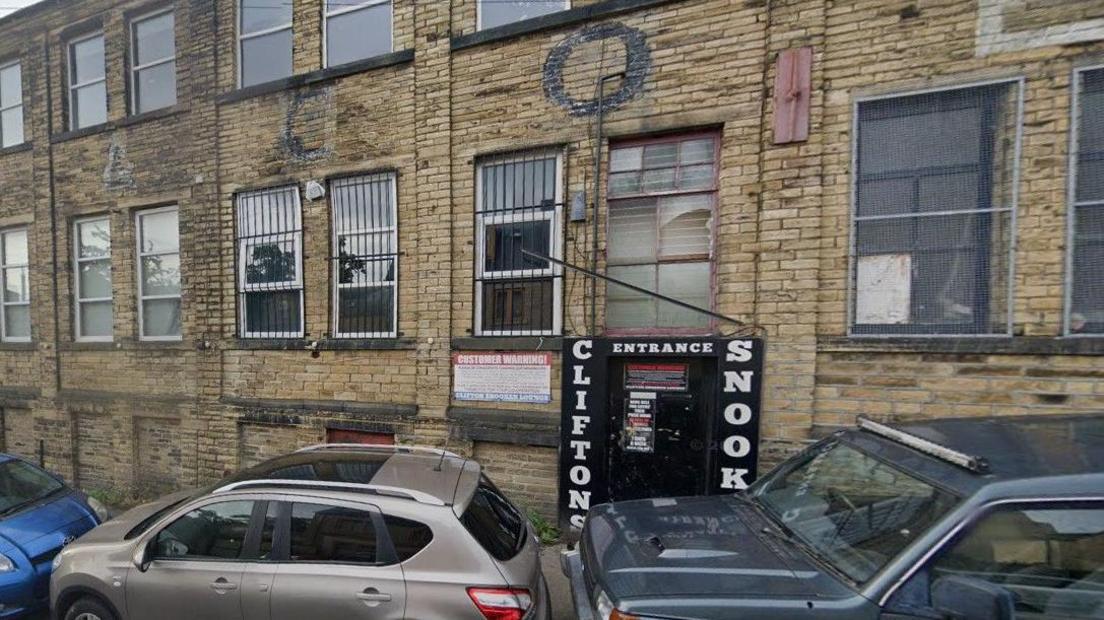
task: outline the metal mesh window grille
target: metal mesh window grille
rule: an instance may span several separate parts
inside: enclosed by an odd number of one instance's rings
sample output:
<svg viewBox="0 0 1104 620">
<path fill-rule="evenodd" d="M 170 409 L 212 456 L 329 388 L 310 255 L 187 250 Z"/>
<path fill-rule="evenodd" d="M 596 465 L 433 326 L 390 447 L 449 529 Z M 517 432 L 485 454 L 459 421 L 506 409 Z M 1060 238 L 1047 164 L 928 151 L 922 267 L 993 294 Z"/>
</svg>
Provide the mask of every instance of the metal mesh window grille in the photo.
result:
<svg viewBox="0 0 1104 620">
<path fill-rule="evenodd" d="M 298 188 L 291 186 L 241 194 L 237 195 L 237 263 L 241 336 L 249 338 L 303 337 L 302 234 L 301 207 Z"/>
<path fill-rule="evenodd" d="M 1077 77 L 1074 160 L 1072 173 L 1073 181 L 1073 198 L 1069 270 L 1067 332 L 1071 334 L 1104 334 L 1104 68 L 1081 71 Z"/>
<path fill-rule="evenodd" d="M 561 329 L 562 268 L 556 264 L 526 255 L 523 250 L 562 259 L 562 233 L 561 228 L 563 205 L 562 156 L 554 152 L 536 152 L 480 159 L 476 171 L 476 197 L 475 334 L 480 335 L 556 335 Z"/>
<path fill-rule="evenodd" d="M 139 336 L 144 340 L 178 340 L 181 336 L 181 282 L 179 238 L 179 213 L 177 207 L 167 207 L 138 212 L 136 216 L 138 239 Z"/>
<path fill-rule="evenodd" d="M 110 222 L 107 217 L 77 220 L 74 224 L 74 264 L 76 288 L 74 292 L 75 306 L 75 339 L 82 341 L 111 340 L 113 332 L 113 317 Z"/>
<path fill-rule="evenodd" d="M 334 287 L 335 337 L 396 337 L 398 261 L 396 190 L 395 174 L 387 173 L 334 180 L 330 184 L 332 210 Z"/>
<path fill-rule="evenodd" d="M 853 209 L 851 331 L 855 334 L 939 335 L 944 334 L 1010 334 L 1010 295 L 1017 158 L 1020 135 L 1020 82 L 1004 83 L 865 101 L 857 105 L 855 156 L 855 204 Z"/>
<path fill-rule="evenodd" d="M 707 309 L 712 305 L 711 266 L 717 183 L 718 137 L 714 134 L 675 137 L 616 145 L 611 150 L 608 194 L 609 216 L 609 236 L 607 254 L 607 274 L 613 278 Z M 608 284 L 606 326 L 612 332 L 691 330 L 700 332 L 710 327 L 709 317 L 615 284 Z"/>
<path fill-rule="evenodd" d="M 31 336 L 28 237 L 28 232 L 25 228 L 0 232 L 0 289 L 2 293 L 0 300 L 0 340 L 9 341 L 29 341 Z"/>
</svg>

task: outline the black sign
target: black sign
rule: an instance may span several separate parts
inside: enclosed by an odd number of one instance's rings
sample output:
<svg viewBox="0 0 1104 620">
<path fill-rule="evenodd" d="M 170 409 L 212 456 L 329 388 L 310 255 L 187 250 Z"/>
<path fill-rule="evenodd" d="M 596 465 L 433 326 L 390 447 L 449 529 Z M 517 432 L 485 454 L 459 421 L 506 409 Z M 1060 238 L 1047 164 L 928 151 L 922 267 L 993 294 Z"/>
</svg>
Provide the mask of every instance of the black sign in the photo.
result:
<svg viewBox="0 0 1104 620">
<path fill-rule="evenodd" d="M 629 398 L 624 401 L 624 410 L 622 436 L 622 449 L 629 452 L 652 453 L 655 448 L 655 428 L 657 408 L 656 403 L 657 394 L 653 392 L 631 392 Z"/>
<path fill-rule="evenodd" d="M 758 338 L 725 339 L 717 338 L 573 338 L 564 340 L 560 461 L 560 514 L 562 527 L 579 530 L 590 506 L 609 501 L 608 443 L 610 438 L 609 419 L 608 371 L 610 358 L 715 358 L 717 366 L 718 388 L 715 395 L 701 395 L 715 398 L 717 416 L 711 429 L 709 493 L 731 493 L 745 488 L 755 479 L 757 469 L 764 343 Z M 625 427 L 639 406 L 642 413 L 646 410 L 631 394 L 626 403 Z M 664 373 L 664 381 L 676 380 L 674 376 Z M 652 435 L 654 440 L 654 412 L 652 408 Z M 636 421 L 644 425 L 645 415 Z"/>
<path fill-rule="evenodd" d="M 672 363 L 632 363 L 626 365 L 625 389 L 673 391 L 686 391 L 689 384 L 689 369 L 686 364 Z"/>
</svg>

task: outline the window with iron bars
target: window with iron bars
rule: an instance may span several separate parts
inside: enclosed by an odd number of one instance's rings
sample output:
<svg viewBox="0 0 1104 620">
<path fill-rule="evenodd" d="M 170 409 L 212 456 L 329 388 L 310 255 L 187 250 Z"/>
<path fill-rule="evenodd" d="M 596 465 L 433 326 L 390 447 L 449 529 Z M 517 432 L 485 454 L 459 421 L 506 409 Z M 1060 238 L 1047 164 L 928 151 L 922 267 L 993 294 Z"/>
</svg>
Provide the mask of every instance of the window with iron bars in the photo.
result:
<svg viewBox="0 0 1104 620">
<path fill-rule="evenodd" d="M 854 182 L 851 333 L 858 335 L 977 335 L 1010 333 L 1011 268 L 1014 227 L 1016 160 L 1020 137 L 1020 82 L 1016 81 L 860 101 L 857 106 Z"/>
<path fill-rule="evenodd" d="M 543 151 L 482 158 L 476 164 L 476 196 L 475 335 L 557 335 L 561 332 L 562 310 L 562 268 L 557 264 L 525 254 L 524 250 L 558 259 L 562 258 L 562 214 L 563 208 L 562 153 Z"/>
<path fill-rule="evenodd" d="M 302 226 L 300 197 L 297 186 L 290 186 L 238 194 L 236 199 L 237 209 L 236 232 L 240 335 L 247 338 L 290 338 L 303 336 Z"/>
<path fill-rule="evenodd" d="M 398 240 L 397 235 L 396 179 L 393 172 L 337 179 L 330 182 L 333 236 L 334 336 L 364 338 L 395 337 L 397 333 Z"/>
<path fill-rule="evenodd" d="M 712 305 L 712 259 L 714 212 L 716 200 L 718 136 L 710 134 L 672 136 L 613 145 L 610 152 L 608 199 L 609 214 L 607 258 L 609 277 L 707 309 Z M 703 332 L 710 328 L 709 317 L 610 282 L 607 288 L 606 329 L 612 333 Z"/>
<path fill-rule="evenodd" d="M 1076 130 L 1074 136 L 1075 143 L 1071 174 L 1073 178 L 1069 267 L 1070 272 L 1066 324 L 1066 333 L 1104 335 L 1104 246 L 1104 67 L 1079 71 L 1075 82 L 1077 90 L 1074 124 Z"/>
</svg>

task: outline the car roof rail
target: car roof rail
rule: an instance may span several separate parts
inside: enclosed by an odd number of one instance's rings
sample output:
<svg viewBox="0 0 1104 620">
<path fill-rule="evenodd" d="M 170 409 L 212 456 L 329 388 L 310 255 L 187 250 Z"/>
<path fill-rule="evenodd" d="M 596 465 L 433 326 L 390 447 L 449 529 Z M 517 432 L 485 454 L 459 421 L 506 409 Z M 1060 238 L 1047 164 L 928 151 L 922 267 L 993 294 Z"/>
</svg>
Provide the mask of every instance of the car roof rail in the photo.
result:
<svg viewBox="0 0 1104 620">
<path fill-rule="evenodd" d="M 419 446 L 393 445 L 394 446 L 382 445 L 347 443 L 320 443 L 298 449 L 295 453 L 315 452 L 329 450 L 350 450 L 374 452 L 383 452 L 413 454 L 426 454 L 438 456 L 461 458 L 458 454 L 439 448 Z"/>
<path fill-rule="evenodd" d="M 989 462 L 983 457 L 970 455 L 943 445 L 928 439 L 874 421 L 863 416 L 858 416 L 857 421 L 858 428 L 914 449 L 939 459 L 979 474 L 986 474 L 990 472 Z"/>
<path fill-rule="evenodd" d="M 317 480 L 271 479 L 254 479 L 234 482 L 215 489 L 212 493 L 222 493 L 246 488 L 267 487 L 291 487 L 307 490 L 325 490 L 358 493 L 364 493 L 412 500 L 423 504 L 439 506 L 446 505 L 444 501 L 437 497 L 427 493 L 393 486 L 366 484 L 322 481 Z"/>
</svg>

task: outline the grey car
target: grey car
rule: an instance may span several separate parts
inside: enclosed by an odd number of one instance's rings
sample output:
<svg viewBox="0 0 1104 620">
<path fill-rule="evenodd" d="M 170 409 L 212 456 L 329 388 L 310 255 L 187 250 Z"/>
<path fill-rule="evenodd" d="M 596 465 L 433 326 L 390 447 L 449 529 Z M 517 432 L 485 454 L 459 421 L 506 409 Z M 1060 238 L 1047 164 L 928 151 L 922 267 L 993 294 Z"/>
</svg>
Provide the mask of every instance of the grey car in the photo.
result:
<svg viewBox="0 0 1104 620">
<path fill-rule="evenodd" d="M 593 507 L 585 523 L 579 549 L 560 559 L 570 579 L 578 617 L 583 620 L 779 620 L 784 619 L 917 620 L 1104 619 L 1104 415 L 950 419 L 893 427 L 862 419 L 858 428 L 838 432 L 770 472 L 743 494 L 630 501 Z"/>
<path fill-rule="evenodd" d="M 539 562 L 539 544 L 528 521 L 482 472 L 479 463 L 440 450 L 329 445 L 310 448 L 260 464 L 199 492 L 179 493 L 134 509 L 86 534 L 57 556 L 50 587 L 51 605 L 56 620 L 212 620 L 437 619 L 476 620 L 489 619 L 546 620 L 550 617 L 549 598 Z"/>
</svg>

